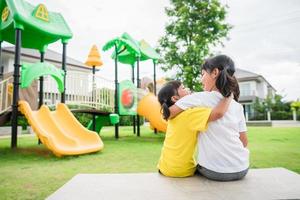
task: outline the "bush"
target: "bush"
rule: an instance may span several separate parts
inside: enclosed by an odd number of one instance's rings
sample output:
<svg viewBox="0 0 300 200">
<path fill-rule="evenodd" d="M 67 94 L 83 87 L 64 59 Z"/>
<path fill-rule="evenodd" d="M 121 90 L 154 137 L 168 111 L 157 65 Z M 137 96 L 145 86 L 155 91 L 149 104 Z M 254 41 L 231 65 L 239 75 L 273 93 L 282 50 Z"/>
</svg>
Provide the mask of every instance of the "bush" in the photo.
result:
<svg viewBox="0 0 300 200">
<path fill-rule="evenodd" d="M 93 119 L 92 114 L 80 113 L 73 113 L 77 120 L 85 127 L 87 127 L 89 123 L 92 119 L 92 117 Z"/>
<path fill-rule="evenodd" d="M 271 112 L 271 120 L 292 120 L 293 118 L 293 114 L 292 112 L 282 111 L 275 111 Z M 261 113 L 263 112 L 256 112 L 254 115 L 250 116 L 249 115 L 249 120 L 267 120 L 267 112 Z M 297 113 L 298 117 L 296 118 L 299 119 L 300 113 Z"/>
<path fill-rule="evenodd" d="M 92 119 L 92 115 L 91 114 L 79 113 L 73 113 L 77 119 L 83 126 L 87 127 L 89 123 Z M 126 115 L 124 116 L 120 116 L 120 120 L 119 125 L 122 126 L 132 126 L 133 124 L 132 116 Z M 144 121 L 144 118 L 140 116 L 140 125 L 143 125 Z M 105 126 L 108 126 L 112 124 L 110 124 L 105 124 Z"/>
<path fill-rule="evenodd" d="M 252 114 L 254 115 L 249 116 L 249 120 L 267 120 L 267 117 L 265 113 L 255 112 L 257 113 Z"/>
<path fill-rule="evenodd" d="M 18 116 L 18 123 L 17 121 L 18 126 L 21 126 L 22 128 L 22 130 L 26 130 L 27 128 L 27 126 L 29 126 L 27 119 L 23 116 Z M 11 120 L 10 120 L 3 125 L 5 126 L 11 126 Z"/>
<path fill-rule="evenodd" d="M 274 112 L 271 112 L 271 119 L 274 120 L 292 120 L 293 118 L 293 116 L 292 112 L 278 111 Z"/>
<path fill-rule="evenodd" d="M 132 126 L 133 124 L 133 117 L 128 115 L 124 115 L 126 116 L 120 116 L 120 126 Z M 141 117 L 140 115 L 140 125 L 143 125 L 144 121 L 144 117 Z M 137 121 L 137 118 L 136 119 Z"/>
</svg>

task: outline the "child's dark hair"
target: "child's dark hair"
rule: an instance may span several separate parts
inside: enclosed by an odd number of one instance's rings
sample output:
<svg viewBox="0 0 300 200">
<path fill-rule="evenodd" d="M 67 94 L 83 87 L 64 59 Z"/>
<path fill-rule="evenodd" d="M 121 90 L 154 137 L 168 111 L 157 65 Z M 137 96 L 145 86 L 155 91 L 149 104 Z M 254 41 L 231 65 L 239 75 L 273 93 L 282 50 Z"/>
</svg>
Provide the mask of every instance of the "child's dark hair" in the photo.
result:
<svg viewBox="0 0 300 200">
<path fill-rule="evenodd" d="M 235 70 L 235 65 L 232 59 L 229 57 L 225 55 L 218 55 L 213 57 L 212 57 L 205 60 L 204 64 L 202 66 L 202 70 L 204 70 L 210 73 L 216 68 L 218 68 L 220 72 L 220 73 L 216 81 L 216 86 L 217 88 L 224 97 L 229 97 L 233 92 L 234 98 L 237 102 L 240 94 L 239 86 L 236 77 L 234 76 Z"/>
<path fill-rule="evenodd" d="M 162 112 L 163 116 L 163 118 L 167 120 L 169 118 L 170 114 L 170 112 L 169 107 L 173 105 L 174 103 L 172 100 L 172 96 L 178 95 L 178 89 L 181 85 L 182 84 L 180 81 L 174 80 L 176 81 L 170 81 L 163 86 L 160 90 L 158 94 L 158 100 L 161 105 Z"/>
</svg>

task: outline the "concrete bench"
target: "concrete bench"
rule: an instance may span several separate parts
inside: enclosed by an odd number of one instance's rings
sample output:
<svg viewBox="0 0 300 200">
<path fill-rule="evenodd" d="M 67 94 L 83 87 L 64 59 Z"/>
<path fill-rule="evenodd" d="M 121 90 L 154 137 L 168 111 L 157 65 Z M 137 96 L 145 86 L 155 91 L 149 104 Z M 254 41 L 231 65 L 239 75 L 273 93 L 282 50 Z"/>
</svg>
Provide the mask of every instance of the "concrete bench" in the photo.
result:
<svg viewBox="0 0 300 200">
<path fill-rule="evenodd" d="M 203 177 L 197 176 L 186 178 L 171 178 L 165 177 L 157 173 L 143 173 L 121 174 L 78 174 L 63 186 L 47 198 L 49 200 L 87 200 L 91 199 L 112 200 L 184 200 L 215 199 L 222 200 L 247 199 L 251 200 L 268 199 L 300 199 L 300 175 L 296 173 L 283 168 L 271 168 L 267 169 L 251 169 L 247 175 L 243 180 L 230 182 L 217 182 L 208 180 Z"/>
</svg>

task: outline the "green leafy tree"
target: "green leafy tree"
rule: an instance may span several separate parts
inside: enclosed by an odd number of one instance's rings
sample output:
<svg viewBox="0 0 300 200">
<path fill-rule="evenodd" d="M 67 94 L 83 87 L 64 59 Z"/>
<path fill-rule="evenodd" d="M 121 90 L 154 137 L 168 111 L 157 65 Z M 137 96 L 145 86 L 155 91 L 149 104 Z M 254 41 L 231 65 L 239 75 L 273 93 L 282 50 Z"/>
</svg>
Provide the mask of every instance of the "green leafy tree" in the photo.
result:
<svg viewBox="0 0 300 200">
<path fill-rule="evenodd" d="M 290 112 L 291 110 L 290 103 L 283 100 L 284 96 L 277 94 L 275 94 L 275 95 L 272 102 L 271 107 L 272 111 L 277 112 L 277 111 Z"/>
<path fill-rule="evenodd" d="M 254 103 L 253 106 L 255 112 L 257 112 L 261 113 L 265 112 L 266 108 L 265 109 L 264 103 L 257 98 L 256 98 Z"/>
<path fill-rule="evenodd" d="M 220 4 L 218 0 L 171 0 L 171 7 L 165 9 L 166 13 L 170 20 L 170 21 L 165 28 L 166 34 L 159 41 L 159 45 L 158 50 L 163 58 L 159 61 L 164 71 L 173 70 L 175 69 L 177 74 L 176 78 L 182 80 L 186 86 L 195 91 L 200 91 L 201 87 L 199 77 L 200 71 L 201 73 L 200 67 L 206 57 L 210 55 L 211 47 L 222 44 L 221 40 L 226 37 L 229 30 L 231 28 L 230 25 L 224 22 L 226 14 L 226 7 Z"/>
<path fill-rule="evenodd" d="M 276 93 L 274 97 L 269 97 L 266 99 L 262 101 L 261 101 L 257 98 L 253 105 L 255 106 L 253 106 L 255 113 L 255 119 L 265 119 L 267 111 L 271 111 L 271 118 L 274 120 L 287 120 L 292 118 L 291 107 L 292 105 L 294 105 L 289 102 L 286 102 L 282 99 L 285 98 L 281 95 L 277 94 Z"/>
<path fill-rule="evenodd" d="M 291 103 L 291 108 L 297 111 L 300 110 L 300 101 L 295 101 Z"/>
<path fill-rule="evenodd" d="M 266 113 L 265 113 L 267 108 L 266 107 L 266 103 L 265 103 L 261 101 L 257 98 L 256 98 L 254 103 L 253 106 L 254 112 L 254 116 L 250 117 L 251 120 L 265 120 L 266 118 Z"/>
</svg>

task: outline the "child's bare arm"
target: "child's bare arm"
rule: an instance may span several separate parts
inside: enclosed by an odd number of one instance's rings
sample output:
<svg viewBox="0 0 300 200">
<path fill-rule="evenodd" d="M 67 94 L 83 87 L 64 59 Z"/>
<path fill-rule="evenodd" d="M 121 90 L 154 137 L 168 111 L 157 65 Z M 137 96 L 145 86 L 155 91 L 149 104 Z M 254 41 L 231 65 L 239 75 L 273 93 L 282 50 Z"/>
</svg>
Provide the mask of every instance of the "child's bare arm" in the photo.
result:
<svg viewBox="0 0 300 200">
<path fill-rule="evenodd" d="M 232 99 L 232 96 L 231 96 L 227 98 L 224 98 L 220 101 L 216 107 L 214 107 L 209 117 L 208 121 L 211 122 L 209 121 L 214 121 L 219 119 L 223 117 L 229 106 Z"/>
<path fill-rule="evenodd" d="M 175 105 L 170 106 L 169 109 L 170 111 L 170 115 L 169 119 L 171 119 L 175 117 L 180 113 L 183 111 L 185 111 L 179 107 L 178 106 L 174 104 Z"/>
<path fill-rule="evenodd" d="M 240 132 L 240 137 L 239 137 L 241 141 L 242 142 L 244 147 L 246 148 L 248 144 L 248 141 L 246 132 Z"/>
</svg>

